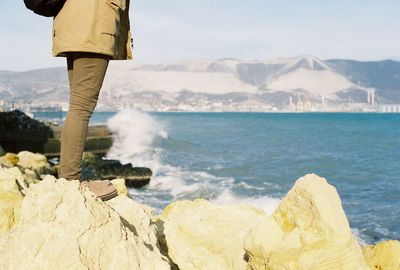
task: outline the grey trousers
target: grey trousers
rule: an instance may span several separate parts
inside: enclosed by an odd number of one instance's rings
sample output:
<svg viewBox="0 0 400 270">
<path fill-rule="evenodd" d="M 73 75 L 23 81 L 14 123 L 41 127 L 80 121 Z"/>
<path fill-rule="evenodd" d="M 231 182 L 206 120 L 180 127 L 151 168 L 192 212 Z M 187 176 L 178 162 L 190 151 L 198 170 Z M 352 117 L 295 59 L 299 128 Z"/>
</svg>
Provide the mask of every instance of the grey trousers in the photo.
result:
<svg viewBox="0 0 400 270">
<path fill-rule="evenodd" d="M 69 110 L 62 130 L 61 139 L 60 169 L 58 177 L 70 180 L 79 180 L 81 177 L 81 162 L 86 140 L 88 125 L 91 116 L 96 106 L 100 90 L 105 76 L 109 61 L 111 57 L 105 55 L 85 52 L 71 52 L 67 54 L 67 62 L 70 92 Z"/>
</svg>

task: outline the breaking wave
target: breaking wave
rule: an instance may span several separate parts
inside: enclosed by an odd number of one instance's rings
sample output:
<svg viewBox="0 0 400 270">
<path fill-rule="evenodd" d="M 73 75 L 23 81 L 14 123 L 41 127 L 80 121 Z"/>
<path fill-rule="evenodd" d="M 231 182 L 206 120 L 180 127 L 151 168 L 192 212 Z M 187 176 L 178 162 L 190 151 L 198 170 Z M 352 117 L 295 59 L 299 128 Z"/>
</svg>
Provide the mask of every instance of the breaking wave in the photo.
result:
<svg viewBox="0 0 400 270">
<path fill-rule="evenodd" d="M 262 209 L 267 213 L 271 213 L 275 209 L 280 200 L 266 196 L 260 197 L 241 197 L 231 189 L 245 185 L 242 181 L 236 185 L 234 177 L 219 177 L 211 174 L 205 171 L 198 171 L 171 165 L 166 162 L 163 158 L 168 150 L 161 147 L 165 141 L 172 140 L 168 135 L 168 126 L 154 116 L 147 113 L 132 109 L 128 109 L 119 112 L 107 121 L 107 126 L 114 135 L 114 141 L 112 146 L 107 155 L 107 158 L 118 159 L 123 163 L 131 163 L 135 166 L 150 168 L 153 172 L 152 179 L 148 186 L 139 190 L 131 189 L 130 193 L 137 200 L 150 205 L 159 211 L 171 202 L 180 199 L 187 199 L 204 198 L 212 201 L 218 204 L 227 204 L 246 203 Z"/>
</svg>

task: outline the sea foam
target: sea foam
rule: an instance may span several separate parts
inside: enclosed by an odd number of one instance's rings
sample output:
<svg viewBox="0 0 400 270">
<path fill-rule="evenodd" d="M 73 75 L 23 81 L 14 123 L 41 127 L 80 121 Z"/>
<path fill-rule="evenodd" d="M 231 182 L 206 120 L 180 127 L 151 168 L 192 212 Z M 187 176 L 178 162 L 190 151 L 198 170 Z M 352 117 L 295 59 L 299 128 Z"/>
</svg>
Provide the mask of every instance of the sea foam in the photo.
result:
<svg viewBox="0 0 400 270">
<path fill-rule="evenodd" d="M 107 126 L 114 135 L 114 142 L 107 155 L 107 158 L 118 159 L 123 163 L 131 163 L 135 166 L 141 166 L 150 168 L 153 172 L 152 179 L 149 184 L 145 189 L 129 191 L 138 200 L 151 205 L 159 210 L 167 204 L 178 199 L 187 199 L 204 198 L 212 201 L 218 204 L 231 204 L 246 203 L 264 210 L 267 214 L 271 214 L 280 202 L 280 200 L 268 196 L 252 197 L 244 197 L 237 194 L 232 190 L 235 187 L 239 187 L 245 184 L 245 188 L 250 188 L 245 182 L 235 183 L 234 177 L 222 177 L 213 175 L 205 171 L 198 171 L 171 165 L 162 160 L 166 150 L 161 147 L 159 141 L 173 139 L 168 136 L 168 126 L 155 117 L 147 113 L 132 109 L 128 109 L 119 112 L 107 121 Z"/>
<path fill-rule="evenodd" d="M 230 190 L 224 190 L 219 196 L 211 201 L 217 204 L 225 205 L 234 204 L 246 204 L 262 209 L 266 214 L 271 215 L 275 210 L 278 206 L 281 201 L 280 199 L 274 198 L 268 196 L 250 197 L 243 197 L 236 194 Z"/>
</svg>

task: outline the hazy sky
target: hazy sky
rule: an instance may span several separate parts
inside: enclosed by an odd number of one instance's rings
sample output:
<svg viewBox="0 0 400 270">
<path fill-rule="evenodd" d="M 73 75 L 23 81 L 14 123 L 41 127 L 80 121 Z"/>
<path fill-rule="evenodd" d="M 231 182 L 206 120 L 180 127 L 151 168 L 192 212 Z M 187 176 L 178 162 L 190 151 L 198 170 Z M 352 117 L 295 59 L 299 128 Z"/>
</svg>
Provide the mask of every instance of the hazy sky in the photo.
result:
<svg viewBox="0 0 400 270">
<path fill-rule="evenodd" d="M 131 26 L 135 44 L 134 55 L 136 63 L 165 63 L 187 58 L 217 58 L 230 57 L 246 59 L 264 59 L 308 54 L 324 59 L 335 58 L 348 58 L 362 60 L 378 60 L 390 58 L 400 59 L 400 0 L 211 0 L 131 0 Z M 24 7 L 23 0 L 0 0 L 0 70 L 24 70 L 65 65 L 65 58 L 56 59 L 51 56 L 51 31 L 52 19 L 35 15 Z"/>
</svg>

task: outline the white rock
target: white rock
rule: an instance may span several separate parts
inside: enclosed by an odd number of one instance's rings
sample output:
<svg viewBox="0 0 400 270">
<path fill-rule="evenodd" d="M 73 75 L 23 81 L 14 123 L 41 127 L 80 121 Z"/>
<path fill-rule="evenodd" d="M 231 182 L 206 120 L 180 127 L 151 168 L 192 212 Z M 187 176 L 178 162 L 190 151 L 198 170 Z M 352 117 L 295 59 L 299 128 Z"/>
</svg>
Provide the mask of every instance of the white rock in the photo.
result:
<svg viewBox="0 0 400 270">
<path fill-rule="evenodd" d="M 263 221 L 255 230 L 250 233 L 245 246 L 249 260 L 248 269 L 267 270 L 283 269 L 298 270 L 347 270 L 368 269 L 362 254 L 361 249 L 351 231 L 340 200 L 335 188 L 327 183 L 325 179 L 314 174 L 310 174 L 299 179 L 289 192 L 275 212 L 273 217 L 279 228 L 270 220 Z"/>
<path fill-rule="evenodd" d="M 228 205 L 222 206 L 214 205 L 206 200 L 198 199 L 193 201 L 180 201 L 173 203 L 166 207 L 161 215 L 158 224 L 164 233 L 164 247 L 167 246 L 169 256 L 172 260 L 181 270 L 204 269 L 246 269 L 246 264 L 244 257 L 245 253 L 243 248 L 245 237 L 254 226 L 267 216 L 261 209 L 254 208 L 246 205 Z"/>
<path fill-rule="evenodd" d="M 47 162 L 47 158 L 43 155 L 38 153 L 32 153 L 28 151 L 22 151 L 18 153 L 19 162 L 16 164 L 22 167 L 34 170 L 39 170 L 43 168 L 50 168 L 50 164 Z"/>
<path fill-rule="evenodd" d="M 169 269 L 169 263 L 125 226 L 118 213 L 97 198 L 87 189 L 82 191 L 78 181 L 67 181 L 63 179 L 56 180 L 51 177 L 46 177 L 43 181 L 30 187 L 22 204 L 21 218 L 16 228 L 0 240 L 0 269 L 150 269 Z"/>
</svg>

